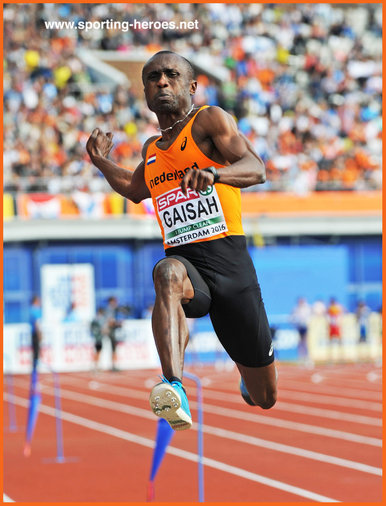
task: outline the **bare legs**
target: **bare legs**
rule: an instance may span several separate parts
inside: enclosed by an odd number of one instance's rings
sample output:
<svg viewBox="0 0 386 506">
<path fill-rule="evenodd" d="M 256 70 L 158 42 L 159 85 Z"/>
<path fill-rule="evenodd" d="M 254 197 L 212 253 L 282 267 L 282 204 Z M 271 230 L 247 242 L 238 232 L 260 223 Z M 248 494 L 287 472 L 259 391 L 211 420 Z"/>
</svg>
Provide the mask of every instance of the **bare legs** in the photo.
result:
<svg viewBox="0 0 386 506">
<path fill-rule="evenodd" d="M 156 345 L 160 359 L 164 376 L 167 378 L 174 376 L 182 379 L 185 349 L 187 345 L 189 337 L 189 333 L 185 315 L 181 304 L 186 303 L 194 297 L 194 290 L 187 274 L 185 266 L 176 259 L 167 259 L 167 258 L 158 263 L 154 273 L 154 282 L 156 297 L 152 317 L 152 327 Z"/>
<path fill-rule="evenodd" d="M 189 338 L 189 333 L 185 314 L 182 307 L 182 303 L 186 303 L 194 297 L 194 290 L 183 264 L 174 258 L 164 258 L 156 267 L 154 274 L 154 282 L 156 297 L 152 317 L 152 327 L 156 345 L 160 359 L 163 373 L 167 379 L 173 376 L 182 379 L 185 349 Z M 276 368 L 274 363 L 264 367 L 247 367 L 236 363 L 250 395 L 255 404 L 266 410 L 275 405 L 277 392 L 276 388 L 277 380 Z"/>
<path fill-rule="evenodd" d="M 251 398 L 255 403 L 257 405 L 264 409 L 269 409 L 276 403 L 277 393 L 277 373 L 275 363 L 262 367 L 249 367 L 236 363 L 242 377 L 243 377 L 246 387 Z"/>
</svg>

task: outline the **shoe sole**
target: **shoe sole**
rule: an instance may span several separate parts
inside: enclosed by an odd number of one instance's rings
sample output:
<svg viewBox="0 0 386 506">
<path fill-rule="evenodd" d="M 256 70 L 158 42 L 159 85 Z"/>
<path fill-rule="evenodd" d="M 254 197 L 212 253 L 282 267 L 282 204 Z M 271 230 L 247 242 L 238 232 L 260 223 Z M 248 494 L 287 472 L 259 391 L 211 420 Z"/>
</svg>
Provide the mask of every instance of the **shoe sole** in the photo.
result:
<svg viewBox="0 0 386 506">
<path fill-rule="evenodd" d="M 156 416 L 163 418 L 167 421 L 174 430 L 184 430 L 189 429 L 192 425 L 192 418 L 181 408 L 181 400 L 179 395 L 172 386 L 166 383 L 162 383 L 155 385 L 150 394 L 150 405 L 152 410 Z"/>
</svg>

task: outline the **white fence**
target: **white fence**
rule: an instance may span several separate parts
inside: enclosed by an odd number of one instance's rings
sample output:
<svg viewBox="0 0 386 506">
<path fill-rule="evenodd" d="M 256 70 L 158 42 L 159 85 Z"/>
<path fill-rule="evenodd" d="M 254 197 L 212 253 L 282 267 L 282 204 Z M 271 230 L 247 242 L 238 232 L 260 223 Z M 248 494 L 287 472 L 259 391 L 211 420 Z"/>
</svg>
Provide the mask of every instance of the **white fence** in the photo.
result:
<svg viewBox="0 0 386 506">
<path fill-rule="evenodd" d="M 314 317 L 310 323 L 308 335 L 308 358 L 317 363 L 333 361 L 350 362 L 382 360 L 382 322 L 379 314 L 373 312 L 369 320 L 367 343 L 359 344 L 359 332 L 355 317 L 352 313 L 344 315 L 341 320 L 342 336 L 340 344 L 330 342 L 328 336 L 328 323 L 325 317 Z M 53 325 L 43 325 L 43 339 L 41 353 L 41 362 L 58 372 L 91 370 L 94 366 L 94 341 L 87 323 L 70 322 Z M 155 368 L 160 366 L 152 332 L 150 318 L 141 320 L 125 320 L 120 331 L 120 341 L 117 347 L 117 366 L 121 369 Z M 7 324 L 4 328 L 4 348 L 3 365 L 5 373 L 29 373 L 32 367 L 31 332 L 29 324 Z M 215 362 L 219 360 L 227 360 L 227 356 L 213 331 L 193 333 L 185 354 L 187 363 L 196 362 Z M 278 329 L 275 339 L 275 350 L 279 360 L 297 360 L 302 358 L 298 353 L 299 336 L 294 328 Z M 102 369 L 108 369 L 112 366 L 111 343 L 105 336 L 98 366 Z"/>
<path fill-rule="evenodd" d="M 322 316 L 312 318 L 309 326 L 308 337 L 308 349 L 310 357 L 315 363 L 322 362 L 345 362 L 378 361 L 382 359 L 382 319 L 380 314 L 376 313 L 371 313 L 368 321 L 366 342 L 359 343 L 359 327 L 356 318 L 354 314 L 346 314 L 342 316 L 340 321 L 341 331 L 341 338 L 339 342 L 330 341 L 328 334 L 328 322 L 326 318 Z"/>
<path fill-rule="evenodd" d="M 69 322 L 52 325 L 44 324 L 42 329 L 43 339 L 41 345 L 41 363 L 56 371 L 60 372 L 90 370 L 94 367 L 94 341 L 88 324 L 76 322 Z M 126 320 L 123 324 L 120 334 L 121 341 L 117 347 L 117 366 L 122 369 L 158 367 L 159 361 L 152 333 L 150 320 Z M 32 364 L 31 341 L 31 332 L 29 324 L 7 324 L 4 328 L 3 364 L 5 373 L 27 373 L 31 371 Z M 108 369 L 112 367 L 111 354 L 111 344 L 109 338 L 104 338 L 102 350 L 99 359 L 99 368 Z"/>
</svg>

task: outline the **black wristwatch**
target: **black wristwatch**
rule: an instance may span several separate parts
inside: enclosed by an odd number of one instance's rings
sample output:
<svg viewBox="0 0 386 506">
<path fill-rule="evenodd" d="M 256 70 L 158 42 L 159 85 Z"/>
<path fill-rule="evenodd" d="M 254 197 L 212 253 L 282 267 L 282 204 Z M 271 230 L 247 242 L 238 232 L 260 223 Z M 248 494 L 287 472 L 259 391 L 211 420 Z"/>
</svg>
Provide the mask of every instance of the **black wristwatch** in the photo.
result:
<svg viewBox="0 0 386 506">
<path fill-rule="evenodd" d="M 220 177 L 220 176 L 216 168 L 212 166 L 204 169 L 202 170 L 212 173 L 214 177 L 214 184 L 219 181 Z"/>
</svg>

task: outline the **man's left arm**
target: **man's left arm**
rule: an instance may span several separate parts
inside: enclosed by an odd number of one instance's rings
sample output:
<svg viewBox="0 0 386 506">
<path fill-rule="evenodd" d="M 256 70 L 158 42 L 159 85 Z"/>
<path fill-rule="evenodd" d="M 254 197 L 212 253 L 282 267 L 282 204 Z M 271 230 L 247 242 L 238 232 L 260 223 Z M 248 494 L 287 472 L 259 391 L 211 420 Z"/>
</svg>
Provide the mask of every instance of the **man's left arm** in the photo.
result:
<svg viewBox="0 0 386 506">
<path fill-rule="evenodd" d="M 211 139 L 216 149 L 227 162 L 224 167 L 217 170 L 220 177 L 219 182 L 225 184 L 240 188 L 244 188 L 258 184 L 264 183 L 266 179 L 265 167 L 264 163 L 254 149 L 251 143 L 242 133 L 238 131 L 236 123 L 232 117 L 221 109 L 217 107 L 211 107 L 204 111 L 206 113 L 203 127 L 205 128 L 206 133 Z M 200 190 L 214 183 L 214 178 L 213 174 L 203 171 L 196 171 L 196 174 L 187 173 L 182 182 L 181 186 L 184 191 L 186 187 Z"/>
</svg>

